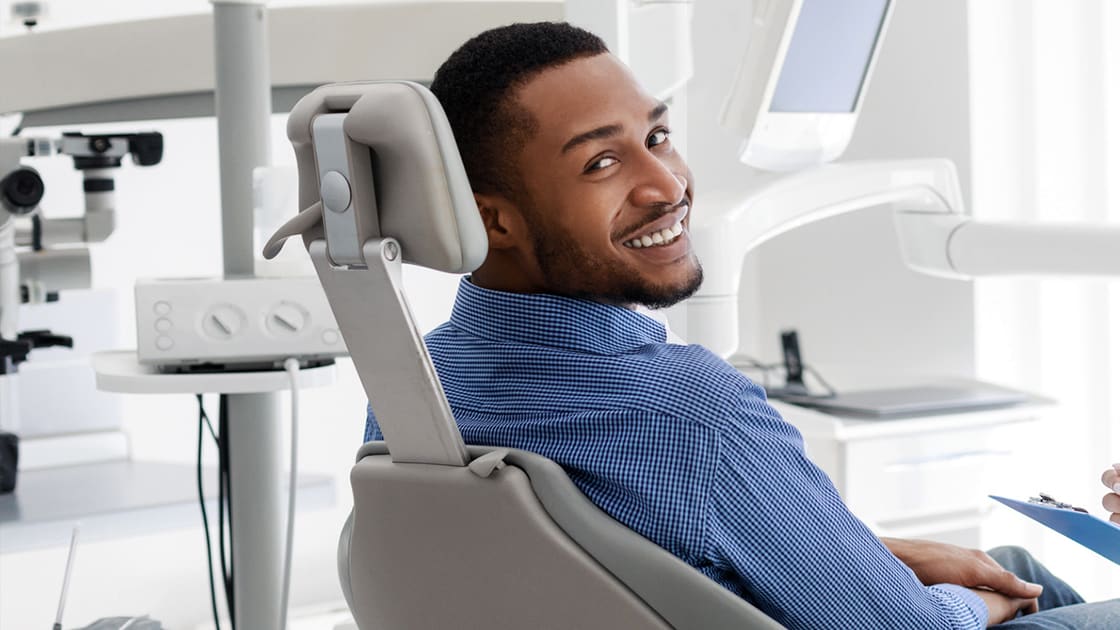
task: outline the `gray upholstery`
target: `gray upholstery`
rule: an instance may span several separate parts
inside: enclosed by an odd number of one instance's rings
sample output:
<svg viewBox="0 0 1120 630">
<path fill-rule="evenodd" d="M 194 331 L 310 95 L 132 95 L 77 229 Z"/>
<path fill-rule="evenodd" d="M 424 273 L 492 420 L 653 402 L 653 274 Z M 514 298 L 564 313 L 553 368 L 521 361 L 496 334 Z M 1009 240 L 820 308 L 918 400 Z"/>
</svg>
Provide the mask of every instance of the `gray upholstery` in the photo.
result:
<svg viewBox="0 0 1120 630">
<path fill-rule="evenodd" d="M 351 526 L 359 535 L 349 541 L 348 557 L 339 559 L 345 592 L 354 592 L 351 608 L 361 628 L 581 628 L 778 629 L 777 623 L 668 552 L 610 518 L 585 497 L 556 463 L 533 453 L 509 449 L 505 467 L 484 479 L 461 467 L 390 463 L 384 442 L 369 442 L 362 447 L 351 476 L 355 503 Z M 472 459 L 494 451 L 488 447 L 468 446 Z M 401 539 L 425 542 L 402 545 Z"/>
<path fill-rule="evenodd" d="M 487 238 L 448 123 L 435 97 L 420 84 L 403 81 L 341 83 L 322 86 L 300 100 L 289 116 L 287 130 L 295 152 L 299 174 L 299 208 L 310 209 L 320 202 L 320 185 L 314 150 L 312 124 L 319 114 L 349 112 L 344 128 L 351 142 L 351 164 L 365 167 L 354 172 L 373 172 L 370 178 L 354 178 L 351 184 L 360 243 L 390 235 L 400 242 L 404 261 L 451 273 L 467 273 L 480 266 L 487 253 Z M 300 229 L 306 244 L 323 236 L 321 226 Z"/>
</svg>

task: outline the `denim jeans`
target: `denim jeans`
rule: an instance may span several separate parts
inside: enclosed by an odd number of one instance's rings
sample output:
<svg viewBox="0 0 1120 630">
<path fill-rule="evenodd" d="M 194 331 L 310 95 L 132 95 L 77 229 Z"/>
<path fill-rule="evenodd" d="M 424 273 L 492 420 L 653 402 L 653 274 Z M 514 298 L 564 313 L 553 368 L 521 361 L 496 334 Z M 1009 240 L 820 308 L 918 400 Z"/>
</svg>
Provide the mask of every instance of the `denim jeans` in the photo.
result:
<svg viewBox="0 0 1120 630">
<path fill-rule="evenodd" d="M 1052 574 L 1025 550 L 1018 547 L 997 547 L 987 553 L 1002 566 L 1026 581 L 1042 585 L 1044 590 L 1039 599 L 1040 612 L 1020 617 L 992 627 L 1001 630 L 1120 630 L 1120 599 L 1094 603 L 1087 603 L 1066 583 Z"/>
</svg>

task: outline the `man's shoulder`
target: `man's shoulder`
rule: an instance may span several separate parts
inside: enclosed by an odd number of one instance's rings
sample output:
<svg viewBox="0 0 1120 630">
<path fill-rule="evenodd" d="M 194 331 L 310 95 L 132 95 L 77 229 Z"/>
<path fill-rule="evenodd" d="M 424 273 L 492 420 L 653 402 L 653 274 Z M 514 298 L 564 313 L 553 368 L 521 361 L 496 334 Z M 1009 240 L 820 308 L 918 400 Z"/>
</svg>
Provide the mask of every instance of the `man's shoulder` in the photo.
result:
<svg viewBox="0 0 1120 630">
<path fill-rule="evenodd" d="M 735 368 L 701 345 L 691 345 L 662 343 L 645 345 L 632 353 L 619 356 L 620 361 L 633 362 L 653 374 L 676 378 L 680 382 L 694 385 L 707 386 L 722 385 L 742 381 L 742 376 Z"/>
<path fill-rule="evenodd" d="M 485 391 L 503 399 L 514 395 L 531 410 L 540 405 L 563 407 L 574 406 L 591 411 L 637 411 L 697 421 L 709 425 L 742 411 L 746 404 L 762 402 L 764 391 L 741 374 L 732 366 L 702 346 L 661 343 L 646 344 L 618 354 L 596 354 L 549 346 L 507 342 L 499 343 L 476 337 L 448 323 L 435 328 L 425 339 L 445 388 L 461 396 L 460 404 L 479 398 L 492 403 Z"/>
<path fill-rule="evenodd" d="M 699 345 L 653 344 L 642 349 L 628 358 L 634 369 L 626 371 L 627 377 L 645 384 L 651 384 L 665 391 L 681 411 L 703 410 L 709 413 L 727 411 L 740 406 L 744 398 L 760 398 L 764 391 L 744 376 L 728 363 L 704 347 Z"/>
</svg>

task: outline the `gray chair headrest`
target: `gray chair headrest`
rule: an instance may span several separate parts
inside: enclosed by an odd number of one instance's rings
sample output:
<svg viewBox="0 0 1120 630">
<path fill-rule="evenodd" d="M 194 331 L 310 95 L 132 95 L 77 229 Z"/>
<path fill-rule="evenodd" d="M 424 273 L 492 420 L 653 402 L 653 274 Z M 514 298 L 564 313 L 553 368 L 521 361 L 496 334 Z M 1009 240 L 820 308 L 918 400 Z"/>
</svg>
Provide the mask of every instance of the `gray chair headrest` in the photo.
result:
<svg viewBox="0 0 1120 630">
<path fill-rule="evenodd" d="M 349 183 L 357 248 L 370 239 L 392 237 L 400 243 L 403 261 L 451 273 L 468 273 L 482 264 L 488 250 L 487 237 L 449 124 L 434 94 L 419 84 L 402 81 L 379 81 L 332 84 L 317 88 L 299 101 L 289 116 L 287 132 L 295 150 L 299 174 L 299 203 L 304 212 L 277 232 L 265 248 L 265 257 L 275 256 L 286 237 L 301 233 L 306 243 L 325 236 L 331 251 L 331 229 L 324 230 L 321 183 L 321 170 L 316 158 L 315 121 L 322 115 L 345 114 L 343 128 L 351 174 Z"/>
</svg>

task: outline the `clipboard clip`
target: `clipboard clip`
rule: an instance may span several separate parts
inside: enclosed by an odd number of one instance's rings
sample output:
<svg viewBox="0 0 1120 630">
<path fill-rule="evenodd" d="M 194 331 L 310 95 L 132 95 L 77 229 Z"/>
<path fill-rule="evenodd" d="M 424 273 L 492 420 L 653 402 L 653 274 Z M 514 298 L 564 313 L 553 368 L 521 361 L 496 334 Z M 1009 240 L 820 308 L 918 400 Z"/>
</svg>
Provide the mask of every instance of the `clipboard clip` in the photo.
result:
<svg viewBox="0 0 1120 630">
<path fill-rule="evenodd" d="M 1074 506 L 1068 503 L 1061 502 L 1055 499 L 1050 495 L 1040 492 L 1038 497 L 1030 497 L 1028 503 L 1048 506 L 1054 508 L 1079 512 L 1088 514 L 1088 511 L 1082 508 Z"/>
</svg>

